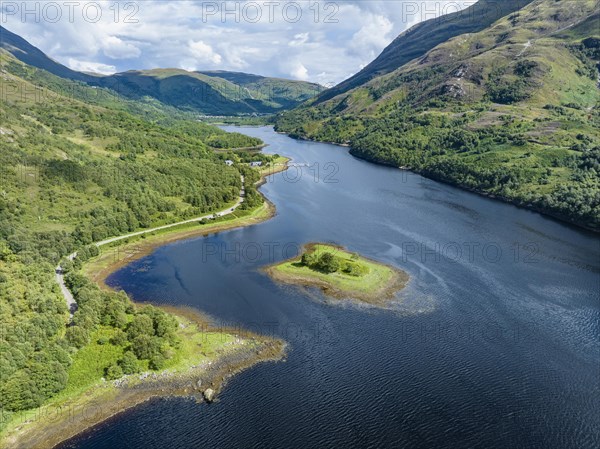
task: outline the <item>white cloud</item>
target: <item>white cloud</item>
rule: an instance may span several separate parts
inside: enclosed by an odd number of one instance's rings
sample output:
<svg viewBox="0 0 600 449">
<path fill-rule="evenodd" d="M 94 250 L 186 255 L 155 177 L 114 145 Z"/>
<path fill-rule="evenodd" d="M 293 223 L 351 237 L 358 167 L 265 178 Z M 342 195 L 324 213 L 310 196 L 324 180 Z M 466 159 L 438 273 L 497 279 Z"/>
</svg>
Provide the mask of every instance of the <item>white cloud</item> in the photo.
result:
<svg viewBox="0 0 600 449">
<path fill-rule="evenodd" d="M 222 59 L 221 55 L 215 52 L 212 47 L 201 40 L 197 41 L 190 40 L 188 43 L 188 47 L 192 56 L 199 59 L 198 64 L 202 65 L 202 64 L 207 62 L 213 65 L 221 64 Z"/>
<path fill-rule="evenodd" d="M 369 59 L 373 59 L 394 39 L 390 35 L 393 29 L 393 23 L 385 17 L 380 15 L 373 15 L 369 14 L 365 24 L 353 35 L 349 48 L 349 52 L 358 56 L 365 55 L 369 56 Z"/>
<path fill-rule="evenodd" d="M 173 0 L 169 1 L 153 0 L 133 3 L 139 8 L 128 23 L 124 19 L 133 11 L 124 9 L 126 3 L 99 0 L 103 13 L 100 21 L 92 23 L 83 19 L 81 8 L 75 7 L 74 21 L 70 23 L 66 9 L 62 20 L 52 23 L 29 16 L 24 21 L 17 15 L 3 18 L 8 29 L 22 36 L 53 58 L 64 64 L 105 72 L 162 67 L 180 67 L 193 70 L 214 69 L 243 71 L 262 75 L 306 79 L 324 84 L 338 83 L 372 61 L 393 39 L 410 25 L 435 16 L 436 12 L 453 12 L 455 8 L 443 8 L 450 4 L 467 6 L 475 0 L 424 0 L 417 2 L 406 0 L 336 1 L 340 9 L 325 8 L 328 2 L 296 2 L 302 9 L 302 17 L 298 22 L 286 21 L 282 13 L 286 1 L 277 3 L 270 18 L 269 7 L 261 0 L 256 0 L 264 12 L 258 22 L 230 15 L 223 17 L 220 12 L 203 20 L 203 10 L 209 2 Z M 121 5 L 119 20 L 114 19 L 115 4 Z"/>
<path fill-rule="evenodd" d="M 225 61 L 225 65 L 231 69 L 236 70 L 244 70 L 252 65 L 247 61 L 247 58 L 253 58 L 256 63 L 259 58 L 261 50 L 260 48 L 248 47 L 236 43 L 224 42 L 219 45 L 219 50 L 223 53 Z"/>
<path fill-rule="evenodd" d="M 136 58 L 141 55 L 141 50 L 135 46 L 129 43 L 125 42 L 119 38 L 115 36 L 108 36 L 102 41 L 103 52 L 106 56 L 112 59 L 123 59 Z"/>
<path fill-rule="evenodd" d="M 115 66 L 106 64 L 88 61 L 83 61 L 69 58 L 67 65 L 74 70 L 85 72 L 92 72 L 107 75 L 114 74 L 117 70 Z"/>
<path fill-rule="evenodd" d="M 285 77 L 297 80 L 301 80 L 304 81 L 309 80 L 309 72 L 303 63 L 297 60 L 290 60 L 288 61 L 284 61 L 281 65 Z"/>
<path fill-rule="evenodd" d="M 304 33 L 300 33 L 295 35 L 293 40 L 289 42 L 289 46 L 301 46 L 305 44 L 308 40 L 309 38 L 309 34 L 310 33 L 306 32 Z"/>
<path fill-rule="evenodd" d="M 290 74 L 294 79 L 305 81 L 309 79 L 309 76 L 307 68 L 301 63 L 298 63 L 295 67 Z"/>
</svg>

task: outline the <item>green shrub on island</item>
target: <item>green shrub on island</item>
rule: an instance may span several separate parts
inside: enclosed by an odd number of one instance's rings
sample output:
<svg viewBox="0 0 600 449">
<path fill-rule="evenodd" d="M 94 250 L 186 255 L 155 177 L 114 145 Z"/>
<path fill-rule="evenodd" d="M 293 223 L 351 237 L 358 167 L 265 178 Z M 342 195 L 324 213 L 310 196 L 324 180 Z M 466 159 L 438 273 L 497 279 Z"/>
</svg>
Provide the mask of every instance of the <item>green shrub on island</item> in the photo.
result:
<svg viewBox="0 0 600 449">
<path fill-rule="evenodd" d="M 312 269 L 328 273 L 342 272 L 349 275 L 358 277 L 367 274 L 369 271 L 368 267 L 357 262 L 350 261 L 336 256 L 330 252 L 324 252 L 319 255 L 313 252 L 311 253 L 306 252 L 302 255 L 301 264 Z M 358 256 L 354 254 L 352 258 L 357 261 Z"/>
<path fill-rule="evenodd" d="M 324 252 L 319 258 L 318 264 L 318 268 L 327 273 L 334 273 L 338 271 L 341 267 L 339 259 L 335 256 L 328 252 Z"/>
<path fill-rule="evenodd" d="M 369 270 L 365 265 L 362 265 L 358 263 L 346 262 L 343 271 L 347 274 L 351 276 L 359 277 L 368 274 Z"/>
</svg>

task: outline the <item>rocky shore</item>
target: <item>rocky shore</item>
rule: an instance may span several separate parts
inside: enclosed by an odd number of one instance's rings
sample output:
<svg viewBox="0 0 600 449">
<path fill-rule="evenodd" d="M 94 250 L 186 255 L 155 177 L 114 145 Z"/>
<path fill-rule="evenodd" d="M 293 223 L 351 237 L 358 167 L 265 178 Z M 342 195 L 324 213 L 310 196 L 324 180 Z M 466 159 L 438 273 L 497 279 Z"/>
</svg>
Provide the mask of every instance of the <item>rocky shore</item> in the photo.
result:
<svg viewBox="0 0 600 449">
<path fill-rule="evenodd" d="M 100 424 L 119 417 L 122 413 L 151 399 L 163 397 L 190 397 L 200 403 L 218 401 L 218 394 L 232 376 L 261 362 L 280 360 L 286 350 L 283 342 L 259 337 L 255 339 L 240 339 L 240 343 L 227 349 L 215 359 L 192 367 L 184 373 L 172 373 L 167 370 L 159 373 L 144 373 L 129 376 L 97 386 L 86 392 L 77 400 L 54 406 L 48 406 L 45 410 L 41 410 L 37 417 L 29 420 L 16 428 L 16 432 L 5 440 L 9 447 L 16 449 L 50 449 Z"/>
</svg>

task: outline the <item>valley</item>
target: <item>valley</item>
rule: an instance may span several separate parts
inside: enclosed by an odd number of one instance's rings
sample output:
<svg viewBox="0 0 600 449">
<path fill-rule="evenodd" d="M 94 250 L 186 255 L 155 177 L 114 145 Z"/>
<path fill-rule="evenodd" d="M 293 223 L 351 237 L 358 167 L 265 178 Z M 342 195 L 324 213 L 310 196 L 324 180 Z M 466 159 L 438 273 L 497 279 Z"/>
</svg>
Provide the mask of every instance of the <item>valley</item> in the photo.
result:
<svg viewBox="0 0 600 449">
<path fill-rule="evenodd" d="M 600 446 L 597 393 L 600 232 L 600 0 L 477 0 L 435 18 L 409 1 L 306 5 L 285 5 L 280 20 L 230 21 L 227 14 L 203 23 L 210 2 L 132 2 L 141 22 L 28 21 L 15 2 L 2 8 L 0 32 L 0 447 L 60 449 L 243 447 L 579 448 Z M 287 14 L 293 6 L 301 11 L 296 21 Z"/>
</svg>

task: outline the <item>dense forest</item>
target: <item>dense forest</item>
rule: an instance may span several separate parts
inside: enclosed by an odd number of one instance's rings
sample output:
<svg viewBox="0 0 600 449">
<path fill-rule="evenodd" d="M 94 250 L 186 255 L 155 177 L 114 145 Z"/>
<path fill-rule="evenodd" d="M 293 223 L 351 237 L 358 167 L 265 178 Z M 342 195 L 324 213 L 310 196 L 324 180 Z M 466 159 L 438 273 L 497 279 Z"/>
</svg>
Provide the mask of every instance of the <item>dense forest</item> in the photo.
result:
<svg viewBox="0 0 600 449">
<path fill-rule="evenodd" d="M 431 178 L 466 187 L 475 191 L 484 192 L 521 204 L 528 205 L 569 220 L 598 228 L 600 224 L 600 146 L 583 134 L 571 142 L 567 141 L 568 148 L 542 152 L 536 150 L 537 144 L 529 142 L 524 134 L 528 129 L 527 124 L 506 116 L 503 124 L 482 129 L 469 130 L 464 127 L 474 121 L 477 115 L 465 113 L 453 120 L 442 117 L 416 117 L 410 113 L 404 115 L 400 112 L 397 116 L 367 124 L 367 131 L 353 143 L 352 154 L 370 160 L 391 165 L 408 167 Z M 517 151 L 526 146 L 530 148 L 511 161 L 511 149 L 516 147 Z M 596 126 L 600 126 L 600 109 L 593 114 Z M 506 153 L 501 164 L 497 164 L 499 150 Z M 394 132 L 401 121 L 401 133 Z M 564 108 L 555 114 L 566 113 Z"/>
<path fill-rule="evenodd" d="M 593 128 L 600 129 L 600 108 L 595 108 L 582 114 L 580 110 L 566 107 L 547 107 L 547 117 L 539 120 L 553 126 L 556 121 L 566 119 L 572 124 L 577 124 L 582 131 L 570 136 L 564 133 L 550 144 L 543 143 L 529 133 L 535 130 L 529 121 L 518 119 L 508 114 L 500 114 L 498 124 L 481 128 L 474 124 L 485 111 L 476 111 L 457 105 L 451 114 L 437 114 L 425 110 L 399 109 L 383 118 L 356 117 L 352 116 L 329 119 L 318 132 L 306 134 L 285 119 L 279 121 L 277 129 L 289 131 L 291 136 L 340 143 L 351 143 L 351 154 L 376 163 L 407 168 L 431 178 L 502 198 L 520 205 L 526 206 L 593 229 L 600 229 L 600 141 L 594 132 L 586 133 L 585 129 Z"/>
<path fill-rule="evenodd" d="M 26 66 L 0 50 L 3 90 L 0 102 L 0 427 L 9 420 L 12 413 L 38 406 L 67 386 L 73 356 L 88 345 L 110 345 L 123 354 L 118 363 L 106 367 L 104 378 L 112 379 L 143 369 L 161 369 L 178 344 L 173 332 L 175 324 L 174 318 L 153 307 L 138 308 L 122 293 L 101 291 L 77 271 L 83 261 L 98 254 L 98 248 L 91 243 L 110 237 L 223 209 L 237 200 L 241 187 L 241 174 L 246 177 L 247 200 L 240 209 L 252 209 L 263 202 L 254 185 L 259 173 L 243 163 L 249 156 L 239 156 L 235 148 L 261 146 L 261 141 L 241 134 L 229 133 L 151 104 L 123 100 L 113 94 L 104 95 L 78 82 L 63 80 L 43 71 Z M 71 323 L 64 299 L 54 279 L 55 268 L 60 261 L 67 273 L 66 280 L 79 305 Z M 73 264 L 62 258 L 77 250 L 78 256 Z M 228 167 L 224 160 L 236 156 L 236 164 Z M 101 331 L 109 337 L 90 340 Z M 271 161 L 270 156 L 260 155 L 261 161 Z"/>
</svg>

